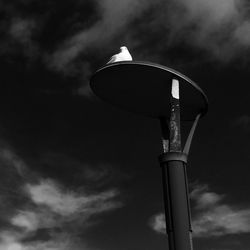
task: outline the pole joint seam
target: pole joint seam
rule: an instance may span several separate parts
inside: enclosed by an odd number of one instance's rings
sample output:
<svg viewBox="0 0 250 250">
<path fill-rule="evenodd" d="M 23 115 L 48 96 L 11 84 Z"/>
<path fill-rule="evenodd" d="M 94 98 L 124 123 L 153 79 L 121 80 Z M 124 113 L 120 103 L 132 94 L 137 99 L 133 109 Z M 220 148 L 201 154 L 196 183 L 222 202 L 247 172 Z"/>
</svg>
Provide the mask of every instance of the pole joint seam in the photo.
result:
<svg viewBox="0 0 250 250">
<path fill-rule="evenodd" d="M 171 161 L 181 161 L 185 163 L 186 165 L 187 161 L 187 154 L 180 152 L 166 152 L 164 153 L 159 156 L 159 160 L 160 164 L 165 163 Z"/>
</svg>

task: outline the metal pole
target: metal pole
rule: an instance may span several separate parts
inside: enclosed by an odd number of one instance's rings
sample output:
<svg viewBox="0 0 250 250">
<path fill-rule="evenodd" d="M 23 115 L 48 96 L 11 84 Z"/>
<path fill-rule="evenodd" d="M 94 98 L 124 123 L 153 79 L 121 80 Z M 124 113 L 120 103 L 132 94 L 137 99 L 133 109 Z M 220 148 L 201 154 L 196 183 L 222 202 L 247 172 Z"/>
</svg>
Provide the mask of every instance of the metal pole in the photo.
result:
<svg viewBox="0 0 250 250">
<path fill-rule="evenodd" d="M 173 80 L 172 85 L 171 101 L 170 102 L 171 114 L 168 127 L 169 131 L 169 135 L 166 134 L 167 128 L 167 124 L 166 119 L 160 118 L 163 135 L 164 152 L 160 157 L 160 162 L 162 170 L 163 188 L 165 208 L 166 225 L 166 229 L 168 236 L 169 250 L 193 250 L 192 244 L 191 231 L 192 233 L 191 225 L 190 210 L 188 192 L 186 169 L 187 155 L 182 153 L 181 144 L 180 117 L 179 94 L 179 84 L 177 80 Z M 169 137 L 169 141 L 165 138 Z"/>
</svg>

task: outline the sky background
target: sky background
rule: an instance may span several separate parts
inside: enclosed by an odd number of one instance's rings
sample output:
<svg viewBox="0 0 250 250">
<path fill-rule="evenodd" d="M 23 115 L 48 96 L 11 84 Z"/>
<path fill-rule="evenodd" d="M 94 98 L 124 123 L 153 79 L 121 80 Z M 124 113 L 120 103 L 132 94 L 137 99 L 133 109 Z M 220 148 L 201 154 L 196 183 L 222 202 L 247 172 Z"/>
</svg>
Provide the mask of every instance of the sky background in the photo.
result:
<svg viewBox="0 0 250 250">
<path fill-rule="evenodd" d="M 250 4 L 243 0 L 60 0 L 18 0 L 14 1 L 0 0 L 0 70 L 0 250 L 159 250 L 168 249 L 164 226 L 161 173 L 157 157 L 162 151 L 160 137 L 160 127 L 157 120 L 123 111 L 102 102 L 92 94 L 88 86 L 90 76 L 124 45 L 128 47 L 134 59 L 154 62 L 176 69 L 198 83 L 209 98 L 209 112 L 200 122 L 194 136 L 189 159 L 188 172 L 193 224 L 194 249 L 205 250 L 250 250 L 250 184 L 249 180 L 250 146 L 250 100 L 249 96 L 250 66 Z"/>
</svg>

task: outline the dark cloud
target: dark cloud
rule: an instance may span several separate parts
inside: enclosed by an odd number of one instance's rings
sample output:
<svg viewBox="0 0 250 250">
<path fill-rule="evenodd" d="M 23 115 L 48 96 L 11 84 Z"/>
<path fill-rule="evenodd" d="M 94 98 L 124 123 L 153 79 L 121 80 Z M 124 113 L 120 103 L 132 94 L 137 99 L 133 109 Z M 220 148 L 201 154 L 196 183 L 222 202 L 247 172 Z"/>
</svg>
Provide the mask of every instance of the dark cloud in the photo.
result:
<svg viewBox="0 0 250 250">
<path fill-rule="evenodd" d="M 163 61 L 167 54 L 169 61 L 175 60 L 172 49 L 176 47 L 180 50 L 186 46 L 186 53 L 191 49 L 204 51 L 205 56 L 225 62 L 241 55 L 243 50 L 249 49 L 249 38 L 248 33 L 250 21 L 248 17 L 249 4 L 243 0 L 233 0 L 205 1 L 189 0 L 167 1 L 123 0 L 116 4 L 111 0 L 99 1 L 66 1 L 60 2 L 54 1 L 39 3 L 35 1 L 20 1 L 15 5 L 2 2 L 5 19 L 2 23 L 2 29 L 9 32 L 13 38 L 24 44 L 30 43 L 26 50 L 33 46 L 36 50 L 40 50 L 39 54 L 46 65 L 52 69 L 70 73 L 79 64 L 83 65 L 81 70 L 85 72 L 86 68 L 91 68 L 94 59 L 99 60 L 105 57 L 109 58 L 111 53 L 123 43 L 129 46 L 137 59 Z M 155 46 L 150 48 L 150 39 Z"/>
<path fill-rule="evenodd" d="M 1 45 L 1 53 L 5 55 L 9 61 L 12 57 L 14 60 L 18 56 L 23 57 L 23 62 L 27 63 L 39 61 L 46 61 L 47 55 L 54 51 L 57 46 L 61 46 L 62 42 L 79 30 L 86 28 L 94 22 L 98 17 L 95 10 L 95 4 L 91 1 L 55 1 L 45 1 L 41 2 L 35 1 L 16 1 L 14 4 L 6 1 L 1 1 L 2 7 L 1 11 L 2 19 L 0 22 L 0 30 L 2 34 Z"/>
<path fill-rule="evenodd" d="M 180 0 L 176 2 L 150 1 L 146 3 L 142 0 L 131 3 L 130 1 L 120 1 L 119 5 L 115 5 L 111 0 L 102 2 L 98 7 L 102 12 L 102 18 L 87 29 L 84 29 L 66 40 L 63 46 L 56 51 L 53 56 L 51 61 L 55 68 L 59 70 L 67 70 L 67 66 L 73 62 L 80 56 L 82 60 L 86 64 L 85 55 L 89 51 L 94 50 L 93 54 L 97 53 L 101 56 L 105 57 L 110 50 L 111 45 L 118 46 L 119 42 L 126 43 L 135 54 L 135 58 L 151 60 L 162 61 L 164 57 L 168 57 L 167 61 L 171 62 L 176 60 L 173 53 L 173 48 L 178 48 L 179 52 L 183 46 L 187 48 L 183 51 L 188 54 L 191 48 L 195 52 L 203 51 L 205 57 L 215 60 L 216 59 L 222 62 L 226 62 L 232 59 L 237 58 L 241 55 L 242 50 L 248 49 L 248 21 L 248 3 L 242 0 L 198 1 L 194 0 L 184 1 Z M 154 47 L 150 46 L 154 43 Z"/>
</svg>

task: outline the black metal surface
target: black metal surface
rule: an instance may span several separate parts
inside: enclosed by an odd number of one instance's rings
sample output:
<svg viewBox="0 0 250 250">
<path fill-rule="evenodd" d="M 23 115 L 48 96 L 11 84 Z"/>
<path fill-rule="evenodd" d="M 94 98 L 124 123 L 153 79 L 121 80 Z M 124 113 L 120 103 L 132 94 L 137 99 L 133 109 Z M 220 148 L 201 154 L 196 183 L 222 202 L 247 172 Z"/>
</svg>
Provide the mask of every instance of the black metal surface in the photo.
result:
<svg viewBox="0 0 250 250">
<path fill-rule="evenodd" d="M 94 93 L 103 100 L 114 105 L 133 112 L 157 118 L 162 117 L 170 117 L 170 111 L 169 107 L 170 101 L 170 92 L 172 80 L 174 78 L 180 81 L 180 95 L 181 115 L 181 120 L 194 120 L 199 113 L 204 114 L 207 112 L 207 98 L 198 85 L 188 78 L 180 73 L 164 66 L 149 62 L 132 61 L 130 62 L 119 62 L 107 65 L 97 70 L 90 80 L 90 85 Z"/>
<path fill-rule="evenodd" d="M 163 162 L 161 163 L 162 169 L 163 188 L 165 208 L 166 224 L 166 229 L 168 237 L 169 245 L 169 250 L 193 250 L 191 232 L 192 234 L 189 203 L 187 189 L 188 191 L 187 183 L 187 179 L 185 167 L 186 167 L 184 162 L 177 160 L 178 161 L 170 160 L 172 161 Z"/>
<path fill-rule="evenodd" d="M 193 136 L 197 125 L 200 118 L 200 114 L 198 114 L 195 120 L 196 121 L 194 121 L 188 136 L 184 147 L 183 152 L 184 153 L 187 155 L 189 154 L 189 152 Z"/>
</svg>

